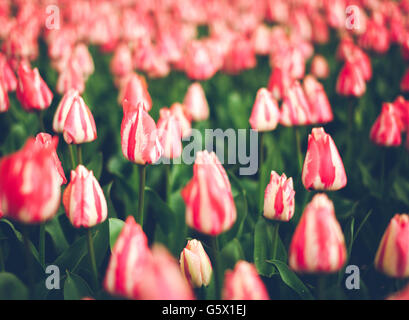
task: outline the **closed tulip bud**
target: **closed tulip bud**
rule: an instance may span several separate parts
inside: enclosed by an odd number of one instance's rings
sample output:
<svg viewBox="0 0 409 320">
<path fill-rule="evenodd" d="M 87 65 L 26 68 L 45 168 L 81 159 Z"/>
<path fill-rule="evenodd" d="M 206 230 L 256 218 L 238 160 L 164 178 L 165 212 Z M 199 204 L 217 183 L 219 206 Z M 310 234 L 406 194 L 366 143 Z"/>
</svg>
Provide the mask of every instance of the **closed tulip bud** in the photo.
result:
<svg viewBox="0 0 409 320">
<path fill-rule="evenodd" d="M 280 113 L 277 102 L 273 97 L 271 93 L 265 88 L 262 88 L 258 90 L 256 98 L 249 121 L 251 126 L 253 130 L 260 131 L 271 131 L 276 128 L 280 118 Z"/>
<path fill-rule="evenodd" d="M 7 92 L 4 87 L 4 86 L 0 80 L 0 113 L 2 112 L 6 112 L 9 108 L 9 101 Z"/>
<path fill-rule="evenodd" d="M 187 46 L 186 50 L 185 63 L 185 71 L 187 76 L 192 79 L 199 80 L 205 80 L 210 78 L 216 73 L 218 68 L 213 61 L 209 49 L 204 42 L 199 40 L 195 40 L 190 42 Z"/>
<path fill-rule="evenodd" d="M 330 273 L 335 272 L 341 269 L 345 263 L 346 259 L 346 250 L 344 238 L 341 228 L 336 218 L 333 203 L 325 194 L 317 194 L 306 207 L 294 233 L 290 246 L 289 253 L 289 264 L 290 268 L 297 272 L 314 273 Z"/>
<path fill-rule="evenodd" d="M 125 158 L 130 161 L 137 164 L 151 164 L 157 161 L 161 156 L 163 152 L 163 149 L 159 141 L 157 129 L 155 122 L 145 110 L 142 103 L 139 103 L 136 108 L 130 108 L 126 105 L 130 104 L 125 99 L 124 104 L 124 115 L 121 126 L 121 140 L 122 152 Z"/>
<path fill-rule="evenodd" d="M 326 59 L 321 55 L 315 55 L 311 63 L 311 73 L 316 77 L 320 79 L 327 79 L 329 75 L 330 71 L 328 63 Z"/>
<path fill-rule="evenodd" d="M 107 216 L 107 203 L 103 192 L 97 180 L 94 176 L 92 170 L 88 171 L 84 166 L 79 165 L 75 171 L 71 171 L 71 180 L 64 192 L 63 197 L 63 203 L 67 216 L 74 227 L 78 228 L 82 227 L 89 228 L 106 220 Z"/>
<path fill-rule="evenodd" d="M 63 94 L 67 92 L 72 89 L 76 90 L 80 93 L 84 92 L 85 88 L 85 80 L 79 68 L 70 61 L 69 61 L 65 67 L 59 75 L 57 82 L 56 89 L 59 94 Z"/>
<path fill-rule="evenodd" d="M 292 178 L 287 179 L 286 175 L 284 173 L 280 176 L 274 171 L 271 172 L 270 182 L 267 186 L 265 190 L 264 199 L 264 209 L 263 213 L 264 217 L 274 220 L 288 221 L 294 216 L 295 198 L 294 200 L 295 192 L 293 186 L 293 182 Z"/>
<path fill-rule="evenodd" d="M 396 114 L 399 120 L 400 127 L 401 131 L 406 131 L 409 127 L 409 101 L 405 100 L 406 99 L 402 96 L 398 96 L 393 103 L 393 107 Z"/>
<path fill-rule="evenodd" d="M 23 107 L 27 111 L 42 110 L 47 108 L 50 106 L 53 96 L 52 92 L 50 90 L 47 85 L 41 77 L 37 68 L 32 71 L 27 63 L 23 62 L 24 63 L 20 63 L 18 70 L 18 84 L 16 94 L 17 94 L 17 98 Z"/>
<path fill-rule="evenodd" d="M 24 223 L 40 223 L 50 219 L 56 214 L 60 203 L 60 183 L 61 179 L 55 167 L 52 153 L 55 152 L 56 144 L 56 140 L 48 145 L 41 147 L 37 145 L 34 138 L 29 138 L 22 149 L 10 155 L 3 157 L 0 163 L 0 195 L 1 211 L 8 217 Z"/>
<path fill-rule="evenodd" d="M 333 140 L 329 134 L 325 133 L 324 129 L 321 127 L 319 128 L 313 128 L 308 140 L 308 147 L 302 171 L 302 181 L 304 186 L 307 190 L 311 189 L 316 190 L 338 190 L 346 186 L 347 179 L 343 163 L 336 146 Z"/>
<path fill-rule="evenodd" d="M 166 248 L 160 245 L 153 245 L 151 252 L 151 256 L 142 276 L 142 281 L 137 286 L 139 294 L 138 295 L 138 299 L 145 300 L 193 300 L 194 296 L 191 288 L 186 280 L 183 276 L 178 263 L 176 259 L 170 254 Z"/>
<path fill-rule="evenodd" d="M 160 111 L 160 117 L 157 124 L 158 133 L 159 141 L 163 148 L 163 156 L 169 159 L 177 158 L 181 156 L 182 150 L 182 141 L 181 143 L 182 133 L 181 128 L 177 119 L 174 115 L 172 115 L 170 110 L 163 107 Z"/>
<path fill-rule="evenodd" d="M 225 276 L 223 289 L 222 294 L 222 300 L 269 300 L 269 296 L 266 288 L 263 282 L 259 276 L 256 269 L 252 264 L 242 260 L 237 262 L 233 271 L 231 270 L 226 271 Z"/>
<path fill-rule="evenodd" d="M 394 106 L 392 103 L 384 103 L 380 114 L 373 125 L 370 132 L 370 139 L 375 143 L 379 145 L 386 146 L 399 146 L 401 143 L 401 128 L 402 126 L 401 119 L 399 118 Z"/>
<path fill-rule="evenodd" d="M 124 43 L 120 44 L 116 47 L 116 48 L 112 59 L 110 65 L 111 72 L 116 76 L 120 76 L 121 77 L 131 73 L 133 68 L 132 55 L 131 51 L 128 45 Z"/>
<path fill-rule="evenodd" d="M 190 136 L 192 131 L 191 122 L 188 117 L 186 113 L 184 105 L 181 104 L 176 102 L 171 105 L 170 110 L 172 114 L 176 117 L 178 121 L 182 131 L 182 138 L 186 138 Z"/>
<path fill-rule="evenodd" d="M 366 86 L 365 81 L 363 75 L 361 71 L 355 64 L 350 62 L 346 62 L 339 74 L 337 80 L 336 87 L 336 91 L 339 95 L 348 96 L 360 97 L 364 94 L 366 90 Z"/>
<path fill-rule="evenodd" d="M 231 228 L 236 220 L 236 209 L 232 194 L 230 182 L 224 169 L 214 152 L 210 153 L 205 150 L 197 153 L 195 163 L 193 167 L 193 177 L 182 191 L 182 197 L 186 206 L 186 221 L 187 225 L 205 234 L 213 235 L 217 235 Z"/>
<path fill-rule="evenodd" d="M 312 123 L 325 123 L 333 121 L 333 116 L 332 109 L 327 96 L 324 88 L 322 84 L 315 79 L 313 75 L 307 75 L 304 79 L 303 84 L 303 88 L 311 109 L 311 119 Z"/>
<path fill-rule="evenodd" d="M 147 85 L 145 79 L 141 76 L 135 73 L 128 77 L 127 83 L 126 83 L 120 93 L 120 99 L 122 105 L 124 100 L 127 100 L 131 105 L 136 106 L 141 102 L 144 107 L 146 112 L 152 109 L 152 101 L 149 93 L 147 89 Z"/>
<path fill-rule="evenodd" d="M 184 98 L 183 104 L 185 108 L 187 114 L 195 121 L 200 121 L 208 119 L 209 115 L 209 108 L 204 91 L 200 83 L 196 82 L 190 85 Z"/>
<path fill-rule="evenodd" d="M 187 280 L 193 287 L 197 287 L 208 286 L 210 282 L 212 274 L 212 266 L 210 260 L 203 247 L 201 242 L 195 239 L 189 240 L 187 245 L 181 253 L 180 258 L 180 265 L 182 273 Z"/>
<path fill-rule="evenodd" d="M 272 70 L 269 80 L 268 85 L 268 89 L 272 94 L 274 99 L 279 100 L 281 100 L 284 96 L 287 89 L 291 84 L 293 80 L 291 78 L 288 74 L 287 72 L 283 72 L 281 68 L 274 67 Z"/>
<path fill-rule="evenodd" d="M 409 276 L 409 216 L 406 214 L 396 214 L 391 220 L 382 238 L 377 251 L 375 259 L 375 266 L 377 270 L 391 277 L 401 278 Z"/>
<path fill-rule="evenodd" d="M 270 64 L 274 67 L 278 67 L 286 73 L 293 79 L 300 79 L 304 77 L 305 71 L 305 58 L 300 46 L 292 45 L 288 45 L 290 46 L 285 46 L 281 48 L 270 56 Z"/>
<path fill-rule="evenodd" d="M 94 72 L 94 64 L 92 56 L 89 51 L 87 46 L 83 43 L 78 43 L 73 49 L 73 51 L 71 57 L 72 63 L 77 66 L 85 80 Z"/>
<path fill-rule="evenodd" d="M 147 238 L 140 225 L 136 223 L 133 217 L 129 216 L 126 220 L 124 225 L 114 245 L 104 280 L 104 287 L 106 291 L 112 295 L 126 297 L 132 299 L 137 299 L 139 294 L 137 287 L 138 283 L 144 280 L 146 266 L 148 262 L 150 253 L 148 246 Z"/>
<path fill-rule="evenodd" d="M 6 92 L 15 91 L 17 87 L 17 79 L 4 54 L 0 53 L 0 83 L 2 83 L 3 87 Z"/>
<path fill-rule="evenodd" d="M 298 81 L 294 81 L 292 85 L 287 88 L 281 107 L 280 123 L 285 126 L 304 125 L 311 124 L 311 115 L 310 106 L 303 90 L 303 89 Z"/>
</svg>

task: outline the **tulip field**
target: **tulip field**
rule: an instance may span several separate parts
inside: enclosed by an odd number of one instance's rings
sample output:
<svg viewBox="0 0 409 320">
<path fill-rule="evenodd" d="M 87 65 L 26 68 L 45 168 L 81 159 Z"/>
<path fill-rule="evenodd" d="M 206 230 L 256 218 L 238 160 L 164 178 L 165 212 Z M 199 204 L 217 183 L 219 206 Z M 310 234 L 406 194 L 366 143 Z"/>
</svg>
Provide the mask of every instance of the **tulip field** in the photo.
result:
<svg viewBox="0 0 409 320">
<path fill-rule="evenodd" d="M 101 300 L 114 299 L 155 300 L 348 300 L 409 299 L 409 95 L 409 1 L 375 0 L 147 0 L 0 0 L 0 238 L 0 300 Z"/>
</svg>

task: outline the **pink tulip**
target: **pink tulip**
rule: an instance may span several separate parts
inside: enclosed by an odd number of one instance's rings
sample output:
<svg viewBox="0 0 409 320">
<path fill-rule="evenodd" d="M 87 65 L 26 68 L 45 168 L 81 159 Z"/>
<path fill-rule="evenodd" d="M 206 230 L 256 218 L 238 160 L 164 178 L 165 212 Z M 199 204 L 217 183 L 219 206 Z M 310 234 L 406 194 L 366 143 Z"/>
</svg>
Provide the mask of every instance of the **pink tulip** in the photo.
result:
<svg viewBox="0 0 409 320">
<path fill-rule="evenodd" d="M 206 99 L 205 93 L 202 87 L 199 82 L 195 82 L 190 85 L 188 89 L 184 98 L 183 104 L 185 108 L 187 114 L 195 121 L 202 121 L 208 119 L 209 115 L 209 108 L 208 103 Z"/>
<path fill-rule="evenodd" d="M 280 123 L 285 126 L 304 125 L 311 124 L 312 120 L 311 109 L 302 87 L 298 81 L 294 81 L 287 89 L 285 93 L 281 107 Z"/>
<path fill-rule="evenodd" d="M 270 92 L 266 88 L 262 88 L 258 90 L 256 98 L 249 121 L 251 126 L 253 130 L 260 131 L 271 131 L 276 128 L 280 118 L 280 112 L 277 103 Z"/>
<path fill-rule="evenodd" d="M 399 146 L 401 143 L 401 130 L 402 124 L 394 106 L 392 103 L 384 103 L 382 109 L 381 113 L 376 120 L 371 129 L 370 134 L 370 139 L 375 143 L 379 145 L 388 146 Z"/>
<path fill-rule="evenodd" d="M 330 122 L 333 120 L 333 116 L 332 109 L 327 96 L 324 88 L 322 84 L 315 79 L 313 75 L 307 75 L 304 79 L 303 84 L 303 88 L 311 109 L 311 122 L 320 124 Z"/>
<path fill-rule="evenodd" d="M 364 78 L 362 72 L 358 69 L 354 63 L 350 62 L 346 62 L 339 74 L 337 80 L 336 87 L 336 91 L 339 95 L 348 96 L 360 97 L 364 94 L 366 90 L 366 86 Z"/>
<path fill-rule="evenodd" d="M 163 148 L 163 156 L 169 159 L 177 158 L 181 156 L 182 152 L 182 141 L 181 143 L 182 133 L 181 128 L 179 122 L 176 117 L 172 114 L 170 110 L 166 108 L 162 108 L 160 111 L 160 117 L 157 124 L 158 133 L 159 141 Z"/>
</svg>

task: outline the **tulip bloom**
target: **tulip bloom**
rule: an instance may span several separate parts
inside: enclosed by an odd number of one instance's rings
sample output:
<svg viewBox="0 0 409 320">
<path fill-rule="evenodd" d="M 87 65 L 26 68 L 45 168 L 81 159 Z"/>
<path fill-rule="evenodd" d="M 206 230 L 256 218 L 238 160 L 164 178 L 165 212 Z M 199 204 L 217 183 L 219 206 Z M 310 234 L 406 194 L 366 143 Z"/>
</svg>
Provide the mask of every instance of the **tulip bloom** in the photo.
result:
<svg viewBox="0 0 409 320">
<path fill-rule="evenodd" d="M 9 108 L 9 101 L 7 92 L 4 87 L 4 86 L 0 80 L 0 112 L 6 112 Z"/>
<path fill-rule="evenodd" d="M 144 107 L 146 112 L 152 109 L 152 101 L 149 93 L 147 87 L 146 81 L 144 77 L 139 75 L 133 72 L 129 77 L 126 83 L 120 93 L 121 105 L 126 99 L 131 105 L 136 106 L 141 102 Z"/>
<path fill-rule="evenodd" d="M 311 63 L 311 73 L 316 77 L 320 79 L 324 79 L 328 78 L 330 71 L 328 63 L 326 59 L 321 55 L 315 55 Z"/>
<path fill-rule="evenodd" d="M 0 196 L 1 210 L 4 214 L 13 219 L 25 223 L 41 223 L 53 217 L 57 212 L 60 202 L 60 191 L 61 179 L 57 170 L 54 169 L 55 165 L 53 157 L 56 147 L 56 140 L 47 145 L 40 147 L 36 143 L 34 138 L 29 138 L 22 149 L 10 155 L 3 157 L 0 163 Z"/>
<path fill-rule="evenodd" d="M 186 112 L 189 116 L 189 117 L 195 121 L 199 121 L 206 120 L 209 116 L 209 108 L 204 91 L 200 83 L 196 82 L 191 84 L 188 89 L 183 102 Z"/>
<path fill-rule="evenodd" d="M 333 140 L 329 134 L 325 133 L 324 129 L 322 128 L 313 128 L 308 140 L 308 147 L 302 171 L 302 180 L 303 184 L 306 189 L 323 190 L 338 190 L 346 186 L 347 179 L 343 163 L 335 144 Z"/>
<path fill-rule="evenodd" d="M 288 88 L 292 82 L 291 78 L 288 74 L 288 73 L 277 67 L 273 67 L 269 80 L 268 85 L 268 89 L 276 100 L 281 100 L 284 96 Z"/>
<path fill-rule="evenodd" d="M 355 64 L 351 62 L 346 62 L 339 74 L 337 79 L 336 88 L 336 92 L 340 95 L 349 96 L 360 97 L 364 94 L 366 90 L 366 86 L 364 78 L 362 73 L 359 68 L 357 68 Z"/>
<path fill-rule="evenodd" d="M 121 126 L 121 139 L 122 153 L 126 159 L 134 163 L 143 165 L 147 163 L 151 164 L 157 161 L 161 156 L 163 152 L 163 149 L 159 141 L 157 134 L 157 128 L 155 122 L 145 110 L 142 103 L 139 103 L 136 108 L 132 107 L 125 99 L 124 104 L 124 115 Z"/>
<path fill-rule="evenodd" d="M 4 90 L 7 92 L 14 91 L 16 90 L 17 86 L 17 79 L 4 54 L 0 53 L 0 86 L 2 85 Z"/>
<path fill-rule="evenodd" d="M 269 300 L 269 296 L 266 288 L 263 282 L 259 276 L 255 267 L 251 264 L 242 260 L 237 262 L 233 271 L 231 270 L 226 271 L 222 296 L 223 300 Z"/>
<path fill-rule="evenodd" d="M 111 294 L 126 297 L 135 300 L 138 296 L 137 284 L 145 279 L 145 268 L 148 262 L 150 251 L 149 251 L 147 238 L 140 225 L 136 223 L 133 217 L 129 215 L 114 245 L 106 273 L 104 283 L 105 290 Z"/>
<path fill-rule="evenodd" d="M 133 69 L 132 56 L 131 50 L 130 49 L 128 45 L 124 43 L 120 44 L 116 47 L 116 48 L 112 59 L 110 65 L 111 72 L 116 76 L 122 77 L 127 75 L 131 73 Z"/>
<path fill-rule="evenodd" d="M 37 68 L 31 70 L 29 65 L 23 61 L 19 66 L 18 71 L 18 84 L 16 94 L 19 101 L 23 107 L 27 111 L 42 110 L 47 108 L 50 106 L 53 96 L 52 92 L 44 81 L 41 77 Z"/>
<path fill-rule="evenodd" d="M 315 273 L 331 273 L 340 270 L 345 263 L 346 259 L 346 250 L 344 238 L 341 228 L 336 218 L 333 203 L 325 194 L 317 194 L 306 207 L 294 233 L 290 246 L 289 253 L 289 266 L 294 270 L 298 272 Z"/>
<path fill-rule="evenodd" d="M 166 158 L 171 159 L 180 157 L 182 153 L 182 144 L 181 140 L 182 134 L 181 128 L 177 119 L 174 115 L 172 115 L 170 110 L 166 108 L 162 108 L 160 111 L 160 117 L 157 124 L 158 133 L 159 141 L 163 148 L 163 154 Z"/>
<path fill-rule="evenodd" d="M 375 268 L 391 277 L 401 278 L 409 276 L 409 216 L 406 214 L 396 214 L 391 220 L 382 238 L 377 251 L 375 259 Z"/>
<path fill-rule="evenodd" d="M 307 75 L 304 79 L 303 84 L 303 88 L 311 109 L 311 121 L 314 123 L 325 123 L 333 121 L 333 115 L 330 103 L 324 89 L 323 85 L 319 82 L 311 75 Z"/>
<path fill-rule="evenodd" d="M 266 88 L 262 88 L 258 90 L 256 98 L 249 121 L 251 126 L 253 130 L 260 131 L 271 131 L 275 129 L 279 121 L 280 116 L 280 112 L 277 103 L 270 92 Z"/>
<path fill-rule="evenodd" d="M 401 143 L 401 130 L 402 124 L 393 104 L 391 103 L 384 103 L 382 109 L 381 113 L 376 120 L 371 129 L 370 134 L 370 139 L 375 143 L 379 145 L 388 146 L 399 146 Z"/>
<path fill-rule="evenodd" d="M 306 125 L 311 123 L 311 113 L 310 106 L 303 90 L 299 82 L 295 80 L 292 85 L 287 88 L 283 102 L 281 108 L 280 123 L 285 126 Z"/>
<path fill-rule="evenodd" d="M 270 182 L 267 186 L 265 190 L 264 201 L 264 209 L 263 214 L 265 218 L 276 220 L 288 221 L 294 216 L 295 198 L 294 200 L 295 192 L 293 186 L 293 182 L 292 178 L 287 179 L 286 175 L 284 173 L 280 176 L 274 171 L 271 172 Z"/>
<path fill-rule="evenodd" d="M 186 138 L 190 136 L 192 132 L 192 126 L 188 116 L 187 115 L 186 108 L 181 104 L 177 102 L 171 105 L 170 109 L 171 113 L 175 116 L 178 121 L 181 128 L 182 134 L 182 138 Z"/>
<path fill-rule="evenodd" d="M 195 163 L 193 169 L 193 177 L 182 191 L 182 197 L 186 206 L 186 221 L 187 225 L 203 233 L 211 235 L 217 235 L 231 228 L 236 220 L 236 209 L 231 190 L 231 186 L 226 173 L 223 167 L 214 152 L 210 153 L 205 150 L 197 153 Z"/>
<path fill-rule="evenodd" d="M 97 180 L 94 176 L 92 171 L 88 171 L 84 166 L 79 165 L 75 171 L 71 171 L 71 180 L 64 192 L 63 197 L 63 203 L 67 216 L 75 228 L 79 228 L 82 227 L 89 228 L 103 222 L 107 217 L 107 203 L 103 192 Z"/>
<path fill-rule="evenodd" d="M 188 241 L 188 243 L 181 253 L 180 258 L 180 267 L 182 272 L 184 276 L 190 284 L 194 287 L 198 287 L 207 286 L 210 282 L 212 274 L 212 266 L 210 260 L 203 247 L 200 241 L 193 239 Z"/>
</svg>

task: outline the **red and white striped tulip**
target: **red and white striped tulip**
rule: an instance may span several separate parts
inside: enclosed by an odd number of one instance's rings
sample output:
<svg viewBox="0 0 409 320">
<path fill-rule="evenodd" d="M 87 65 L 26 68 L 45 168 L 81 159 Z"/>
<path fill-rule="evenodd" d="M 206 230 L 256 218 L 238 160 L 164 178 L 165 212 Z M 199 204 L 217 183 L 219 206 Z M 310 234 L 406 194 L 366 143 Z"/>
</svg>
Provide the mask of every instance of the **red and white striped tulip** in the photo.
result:
<svg viewBox="0 0 409 320">
<path fill-rule="evenodd" d="M 231 190 L 231 186 L 226 173 L 215 153 L 204 150 L 197 153 L 195 163 L 193 167 L 193 177 L 182 191 L 182 197 L 186 206 L 186 221 L 187 225 L 205 234 L 213 235 L 217 235 L 231 228 L 236 220 L 236 209 Z"/>
<path fill-rule="evenodd" d="M 311 124 L 312 117 L 310 108 L 311 109 L 302 87 L 298 81 L 294 81 L 291 86 L 288 87 L 285 94 L 281 107 L 280 123 L 285 126 L 304 125 Z"/>
<path fill-rule="evenodd" d="M 311 75 L 307 75 L 304 79 L 303 84 L 303 88 L 311 109 L 311 119 L 312 123 L 325 123 L 333 121 L 333 115 L 331 106 L 324 88 L 322 84 L 318 81 L 317 81 L 315 77 Z"/>
<path fill-rule="evenodd" d="M 124 100 L 127 100 L 131 105 L 136 106 L 141 102 L 144 107 L 146 111 L 150 111 L 152 107 L 152 100 L 147 88 L 147 84 L 145 78 L 133 72 L 127 79 L 127 83 L 123 87 L 120 92 L 120 104 L 123 104 Z"/>
<path fill-rule="evenodd" d="M 373 125 L 370 132 L 370 139 L 375 143 L 379 145 L 386 146 L 399 146 L 402 140 L 401 133 L 403 125 L 396 110 L 396 109 L 392 103 L 384 103 L 380 114 Z"/>
<path fill-rule="evenodd" d="M 71 171 L 71 180 L 64 192 L 63 197 L 63 203 L 67 216 L 74 227 L 78 228 L 82 227 L 89 228 L 105 221 L 107 217 L 107 203 L 103 192 L 97 180 L 94 176 L 92 171 L 87 170 L 83 165 L 79 165 L 76 169 Z"/>
<path fill-rule="evenodd" d="M 223 300 L 269 300 L 269 296 L 266 288 L 263 282 L 259 276 L 254 265 L 245 261 L 241 260 L 236 263 L 234 270 L 230 270 L 226 271 L 225 276 L 222 297 Z"/>
<path fill-rule="evenodd" d="M 110 63 L 110 68 L 112 73 L 116 76 L 122 77 L 127 75 L 131 73 L 133 69 L 132 55 L 131 50 L 127 44 L 125 43 L 120 43 L 116 48 L 112 59 Z"/>
<path fill-rule="evenodd" d="M 332 137 L 324 131 L 324 130 L 321 126 L 320 128 L 313 128 L 311 133 L 308 138 L 308 147 L 302 171 L 302 180 L 304 187 L 308 190 L 329 190 L 336 191 L 346 186 L 347 179 L 343 163 Z"/>
<path fill-rule="evenodd" d="M 209 258 L 203 247 L 201 242 L 195 239 L 191 239 L 193 240 L 189 240 L 186 246 L 181 253 L 180 258 L 180 266 L 182 273 L 187 280 L 191 285 L 191 286 L 199 288 L 200 287 L 209 285 L 212 275 L 212 266 Z"/>
<path fill-rule="evenodd" d="M 391 277 L 401 278 L 409 276 L 409 216 L 406 214 L 396 214 L 391 220 L 382 238 L 377 251 L 375 259 L 375 266 L 377 270 Z"/>
<path fill-rule="evenodd" d="M 180 103 L 176 102 L 171 105 L 170 110 L 172 114 L 176 117 L 178 121 L 182 131 L 182 138 L 186 138 L 190 136 L 192 132 L 192 126 L 186 111 L 186 108 Z"/>
<path fill-rule="evenodd" d="M 137 287 L 139 283 L 145 279 L 145 274 L 146 266 L 148 262 L 150 253 L 147 238 L 140 225 L 136 223 L 133 217 L 129 216 L 126 220 L 124 225 L 114 245 L 104 280 L 104 287 L 107 292 L 113 295 L 125 297 L 132 299 L 137 299 L 139 294 Z"/>
<path fill-rule="evenodd" d="M 195 121 L 200 121 L 208 119 L 209 115 L 209 108 L 208 103 L 206 99 L 205 93 L 202 87 L 199 82 L 195 82 L 190 85 L 188 89 L 184 98 L 183 104 L 187 113 L 189 117 Z"/>
<path fill-rule="evenodd" d="M 271 93 L 265 88 L 262 88 L 258 90 L 256 98 L 249 121 L 252 128 L 254 130 L 262 132 L 263 131 L 270 131 L 274 130 L 277 126 L 280 118 L 280 112 L 276 101 Z"/>
<path fill-rule="evenodd" d="M 346 250 L 344 238 L 341 228 L 336 218 L 333 203 L 325 194 L 317 194 L 306 207 L 294 233 L 290 246 L 289 253 L 289 264 L 290 268 L 297 272 L 314 273 L 331 273 L 340 270 L 346 262 Z"/>
<path fill-rule="evenodd" d="M 0 80 L 0 113 L 2 112 L 6 112 L 9 108 L 9 100 L 7 92 L 2 82 Z"/>
<path fill-rule="evenodd" d="M 330 71 L 328 63 L 324 56 L 320 55 L 315 55 L 311 63 L 311 73 L 316 77 L 320 79 L 327 79 L 330 73 Z"/>
<path fill-rule="evenodd" d="M 22 149 L 12 154 L 2 158 L 0 164 L 0 197 L 1 211 L 8 217 L 23 223 L 41 223 L 53 217 L 57 212 L 60 202 L 60 191 L 61 179 L 57 170 L 54 169 L 55 165 L 52 154 L 55 152 L 57 140 L 52 141 L 50 144 L 39 147 L 34 138 L 29 138 Z"/>
<path fill-rule="evenodd" d="M 275 66 L 272 70 L 269 80 L 268 85 L 268 89 L 276 100 L 279 100 L 283 99 L 288 87 L 290 86 L 293 80 L 292 79 L 288 74 L 287 72 L 282 71 L 282 69 Z"/>
<path fill-rule="evenodd" d="M 181 143 L 182 133 L 181 128 L 178 119 L 171 113 L 170 109 L 162 108 L 160 111 L 160 117 L 158 121 L 157 126 L 159 141 L 163 148 L 163 156 L 169 159 L 177 158 L 181 156 L 182 152 L 182 141 Z"/>
<path fill-rule="evenodd" d="M 122 153 L 126 159 L 134 163 L 143 165 L 148 163 L 151 164 L 159 160 L 163 152 L 163 149 L 159 141 L 158 136 L 157 127 L 154 120 L 151 117 L 145 110 L 143 103 L 139 103 L 136 108 L 132 106 L 131 107 L 126 99 L 123 107 L 124 111 L 124 115 L 121 126 L 121 139 Z"/>
<path fill-rule="evenodd" d="M 79 93 L 83 93 L 85 89 L 85 81 L 84 77 L 76 64 L 72 64 L 71 59 L 60 73 L 58 77 L 57 82 L 56 89 L 59 94 L 63 94 L 73 89 L 78 91 Z"/>
<path fill-rule="evenodd" d="M 16 91 L 17 98 L 23 107 L 27 111 L 42 110 L 47 108 L 50 106 L 53 96 L 52 92 L 44 81 L 41 77 L 37 68 L 32 70 L 27 62 L 21 62 L 18 68 L 18 83 Z"/>
<path fill-rule="evenodd" d="M 292 218 L 294 214 L 295 200 L 295 192 L 293 186 L 293 182 L 292 178 L 287 179 L 286 175 L 283 173 L 280 177 L 275 171 L 271 171 L 270 181 L 265 190 L 264 199 L 264 208 L 263 213 L 264 217 L 274 220 L 288 221 Z"/>
<path fill-rule="evenodd" d="M 350 62 L 346 62 L 340 72 L 337 79 L 336 87 L 336 91 L 339 95 L 348 96 L 360 97 L 364 94 L 366 90 L 366 86 L 364 78 L 360 68 L 357 67 L 354 63 Z"/>
<path fill-rule="evenodd" d="M 2 82 L 2 85 L 6 92 L 15 91 L 17 87 L 17 79 L 14 73 L 7 60 L 6 56 L 2 53 L 0 53 L 0 86 Z"/>
</svg>

